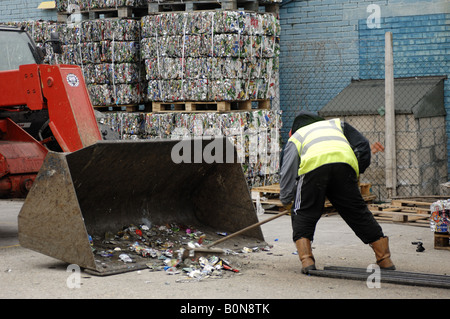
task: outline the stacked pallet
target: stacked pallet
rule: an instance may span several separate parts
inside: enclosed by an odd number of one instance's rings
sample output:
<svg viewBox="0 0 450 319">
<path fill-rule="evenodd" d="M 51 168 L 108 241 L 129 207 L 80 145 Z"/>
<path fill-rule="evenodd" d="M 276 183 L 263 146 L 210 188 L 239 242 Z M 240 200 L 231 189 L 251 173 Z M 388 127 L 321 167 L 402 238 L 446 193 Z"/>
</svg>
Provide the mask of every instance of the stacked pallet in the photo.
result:
<svg viewBox="0 0 450 319">
<path fill-rule="evenodd" d="M 271 110 L 271 100 L 276 97 L 278 82 L 278 66 L 280 25 L 277 17 L 278 1 L 239 0 L 221 1 L 200 0 L 196 1 L 89 0 L 59 0 L 57 4 L 63 42 L 63 63 L 79 65 L 82 69 L 94 107 L 100 110 L 117 110 L 116 106 L 135 112 L 137 106 L 146 105 L 145 113 L 119 112 L 105 112 L 104 122 L 118 132 L 123 139 L 179 138 L 205 136 L 228 136 L 234 143 L 250 187 L 278 183 L 281 118 L 280 113 Z M 74 12 L 81 21 L 73 23 Z"/>
<path fill-rule="evenodd" d="M 279 23 L 276 13 L 258 12 L 261 5 L 268 11 L 276 12 L 277 2 L 249 0 L 217 1 L 195 1 L 181 2 L 183 8 L 175 1 L 112 0 L 105 1 L 59 0 L 57 6 L 61 21 L 68 21 L 69 14 L 78 13 L 84 20 L 78 23 L 69 23 L 65 32 L 63 62 L 80 65 L 87 81 L 92 101 L 95 106 L 112 106 L 142 103 L 153 107 L 155 112 L 230 111 L 237 110 L 270 109 L 270 100 L 275 97 L 278 85 Z M 133 25 L 140 21 L 139 36 L 123 40 L 121 36 L 135 34 Z M 202 11 L 212 3 L 220 6 L 214 11 Z M 114 21 L 126 21 L 127 28 L 116 22 L 110 23 L 111 16 L 119 17 Z M 165 12 L 176 9 L 184 10 L 180 12 Z M 119 28 L 110 32 L 111 25 Z M 236 10 L 240 7 L 254 11 Z M 127 26 L 134 30 L 128 33 Z M 135 52 L 139 44 L 140 50 Z"/>
<path fill-rule="evenodd" d="M 58 21 L 66 23 L 70 16 L 75 13 L 82 16 L 83 20 L 103 18 L 109 18 L 113 17 L 124 18 L 137 17 L 145 15 L 148 10 L 147 0 L 57 0 L 56 5 L 58 13 Z"/>
<path fill-rule="evenodd" d="M 422 197 L 416 197 L 398 198 L 392 199 L 390 203 L 368 205 L 377 220 L 389 222 L 398 222 L 415 226 L 430 227 L 430 206 L 437 197 L 435 196 L 424 196 Z"/>
<path fill-rule="evenodd" d="M 279 199 L 280 189 L 280 184 L 276 183 L 271 185 L 254 187 L 251 189 L 253 197 L 253 202 L 265 205 L 272 206 L 276 206 L 280 210 L 282 210 L 283 205 Z M 366 203 L 371 204 L 377 198 L 371 191 L 371 184 L 365 183 L 360 185 L 360 191 L 362 196 Z M 330 213 L 334 213 L 335 211 L 330 201 L 327 198 L 324 204 L 324 213 L 328 214 Z"/>
<path fill-rule="evenodd" d="M 450 250 L 450 199 L 441 199 L 443 200 L 438 200 L 432 203 L 430 207 L 431 214 L 430 219 L 430 226 L 434 234 L 434 245 L 435 249 L 439 249 Z"/>
<path fill-rule="evenodd" d="M 450 201 L 446 197 L 434 196 L 428 196 L 409 198 L 398 198 L 392 199 L 390 203 L 377 204 L 373 203 L 376 197 L 370 192 L 371 184 L 361 184 L 360 188 L 362 196 L 366 202 L 375 219 L 381 222 L 388 222 L 401 223 L 406 225 L 424 227 L 431 227 L 434 235 L 434 248 L 441 250 L 450 250 L 450 232 L 448 231 L 450 222 L 449 218 L 450 214 Z M 252 195 L 255 205 L 266 205 L 266 207 L 277 207 L 279 211 L 283 210 L 281 201 L 279 199 L 280 187 L 279 183 L 267 186 L 252 187 Z M 433 207 L 435 203 L 445 200 L 449 205 L 441 210 L 436 211 Z M 331 203 L 327 200 L 324 205 L 324 213 L 328 214 L 335 212 Z M 438 219 L 441 220 L 441 228 L 434 226 Z M 266 212 L 272 212 L 269 208 Z"/>
<path fill-rule="evenodd" d="M 56 4 L 58 13 L 58 17 L 62 22 L 66 22 L 67 18 L 73 13 L 77 13 L 91 19 L 97 18 L 101 15 L 112 17 L 140 17 L 148 14 L 169 11 L 189 11 L 212 10 L 237 10 L 241 8 L 247 11 L 259 11 L 259 7 L 264 7 L 265 12 L 278 12 L 278 6 L 281 0 L 198 0 L 194 1 L 174 0 L 56 0 Z"/>
<path fill-rule="evenodd" d="M 408 225 L 426 227 L 430 227 L 434 234 L 434 249 L 450 250 L 450 234 L 448 230 L 450 206 L 446 207 L 442 206 L 441 209 L 436 209 L 436 203 L 450 203 L 446 197 L 438 196 L 421 196 L 423 197 L 405 198 L 398 198 L 394 199 L 389 203 L 369 206 L 376 219 L 381 221 L 396 222 L 402 223 Z"/>
</svg>

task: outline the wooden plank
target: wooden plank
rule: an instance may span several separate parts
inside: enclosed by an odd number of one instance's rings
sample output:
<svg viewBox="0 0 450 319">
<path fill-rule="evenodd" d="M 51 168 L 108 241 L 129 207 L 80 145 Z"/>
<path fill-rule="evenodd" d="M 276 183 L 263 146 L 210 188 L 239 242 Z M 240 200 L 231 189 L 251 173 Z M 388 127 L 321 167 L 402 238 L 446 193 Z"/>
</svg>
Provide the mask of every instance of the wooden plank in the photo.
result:
<svg viewBox="0 0 450 319">
<path fill-rule="evenodd" d="M 418 219 L 427 219 L 431 216 L 427 215 L 414 213 L 409 212 L 397 211 L 387 211 L 385 210 L 381 211 L 371 210 L 369 206 L 369 209 L 375 216 L 380 215 L 384 215 L 393 216 L 397 215 L 398 216 L 416 217 Z"/>
<path fill-rule="evenodd" d="M 450 237 L 450 234 L 446 233 L 436 233 L 435 231 L 434 236 L 434 248 L 439 250 L 450 250 L 450 245 L 449 241 Z"/>
<path fill-rule="evenodd" d="M 377 220 L 384 221 L 398 222 L 411 225 L 424 226 L 429 226 L 429 219 L 431 215 L 429 208 L 430 203 L 415 199 L 416 198 L 410 198 L 406 199 L 401 199 L 392 200 L 390 204 L 387 203 L 378 205 L 369 205 L 369 209 Z M 404 206 L 406 205 L 414 205 L 412 206 Z M 419 206 L 425 206 L 423 207 L 417 207 Z"/>
<path fill-rule="evenodd" d="M 97 110 L 102 112 L 115 111 L 120 111 L 124 110 L 127 112 L 150 111 L 148 107 L 145 104 L 144 109 L 145 110 L 140 110 L 140 105 L 136 104 L 132 104 L 122 105 L 112 104 L 114 105 L 98 106 L 93 106 L 93 108 Z"/>
<path fill-rule="evenodd" d="M 283 205 L 279 199 L 263 199 L 265 200 L 260 200 L 260 202 L 261 204 L 272 205 L 280 207 L 283 207 Z M 326 200 L 324 204 L 324 207 L 327 208 L 331 208 L 333 207 L 330 201 L 328 200 Z M 373 200 L 374 197 L 370 196 L 371 197 L 365 197 L 365 200 L 368 201 Z"/>
<path fill-rule="evenodd" d="M 67 19 L 71 14 L 78 13 L 82 15 L 84 19 L 82 20 L 93 19 L 97 19 L 101 17 L 99 16 L 104 16 L 104 18 L 112 18 L 116 17 L 121 18 L 133 18 L 140 17 L 144 16 L 148 14 L 148 10 L 147 6 L 136 7 L 134 6 L 122 6 L 118 7 L 112 6 L 111 7 L 99 8 L 93 8 L 76 12 L 58 12 L 58 22 L 67 22 Z"/>
<path fill-rule="evenodd" d="M 256 187 L 252 188 L 252 191 L 255 192 L 264 193 L 268 193 L 279 194 L 280 192 L 280 186 L 279 184 L 275 184 L 273 185 Z"/>
<path fill-rule="evenodd" d="M 283 206 L 280 200 L 278 199 L 268 199 L 264 200 L 260 200 L 261 205 L 262 204 L 273 205 L 280 207 L 282 207 Z"/>
<path fill-rule="evenodd" d="M 249 100 L 245 101 L 185 101 L 163 102 L 152 102 L 152 108 L 153 112 L 224 112 L 247 111 L 253 111 L 264 109 L 270 109 L 270 100 Z M 257 108 L 252 108 L 252 102 L 257 102 L 258 106 Z"/>
<path fill-rule="evenodd" d="M 224 102 L 219 102 L 152 102 L 152 108 L 153 112 L 198 112 L 196 111 L 205 112 L 224 112 L 231 111 L 230 102 Z"/>
<path fill-rule="evenodd" d="M 252 188 L 251 191 L 259 193 L 260 197 L 265 197 L 262 195 L 267 194 L 278 195 L 280 192 L 280 185 L 278 184 L 274 184 L 272 185 L 264 186 L 260 186 Z M 276 198 L 260 199 L 260 203 L 263 204 L 274 205 L 279 207 L 283 206 L 281 202 L 278 198 Z M 370 202 L 377 198 L 376 197 L 376 196 L 372 194 L 368 194 L 366 195 L 362 195 L 363 199 L 367 202 Z M 332 204 L 327 200 L 326 199 L 324 206 L 326 208 L 332 208 Z"/>
<path fill-rule="evenodd" d="M 402 200 L 394 199 L 392 200 L 391 201 L 391 205 L 396 206 L 412 205 L 427 206 L 429 207 L 433 202 L 428 202 L 413 200 Z"/>
<path fill-rule="evenodd" d="M 279 194 L 280 192 L 280 184 L 271 184 L 273 185 L 263 186 L 254 187 L 250 190 L 254 192 L 264 193 L 268 193 Z M 369 196 L 374 196 L 374 199 L 373 197 L 374 200 L 376 196 L 367 191 L 371 186 L 371 184 L 362 184 L 360 185 L 361 193 L 362 195 Z"/>
<path fill-rule="evenodd" d="M 278 14 L 279 10 L 279 3 L 267 3 L 263 1 L 251 0 L 223 0 L 219 1 L 215 0 L 196 0 L 192 1 L 174 0 L 175 1 L 153 2 L 148 2 L 148 14 L 160 13 L 169 11 L 170 12 L 184 11 L 215 10 L 219 9 L 224 10 L 237 10 L 242 8 L 243 10 L 248 11 L 261 12 L 260 6 L 265 8 L 264 12 L 269 12 Z"/>
</svg>

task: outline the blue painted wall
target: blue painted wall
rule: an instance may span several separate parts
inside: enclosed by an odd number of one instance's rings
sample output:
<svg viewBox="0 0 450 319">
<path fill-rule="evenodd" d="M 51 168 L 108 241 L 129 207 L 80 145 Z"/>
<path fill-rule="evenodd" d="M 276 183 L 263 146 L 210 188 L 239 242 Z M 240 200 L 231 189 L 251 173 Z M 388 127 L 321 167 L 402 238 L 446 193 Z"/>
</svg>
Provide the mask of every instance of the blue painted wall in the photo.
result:
<svg viewBox="0 0 450 319">
<path fill-rule="evenodd" d="M 360 68 L 360 79 L 379 78 L 384 78 L 384 34 L 388 31 L 393 32 L 394 62 L 394 77 L 404 77 L 438 75 L 450 75 L 450 13 L 444 14 L 439 14 L 393 17 L 381 18 L 380 29 L 369 29 L 365 20 L 359 20 L 360 58 L 359 62 Z M 446 97 L 447 106 L 450 107 L 450 92 L 447 80 Z"/>
<path fill-rule="evenodd" d="M 0 22 L 24 21 L 31 20 L 51 20 L 56 21 L 57 17 L 57 13 L 56 9 L 52 10 L 48 10 L 36 9 L 43 0 L 0 0 Z"/>
</svg>

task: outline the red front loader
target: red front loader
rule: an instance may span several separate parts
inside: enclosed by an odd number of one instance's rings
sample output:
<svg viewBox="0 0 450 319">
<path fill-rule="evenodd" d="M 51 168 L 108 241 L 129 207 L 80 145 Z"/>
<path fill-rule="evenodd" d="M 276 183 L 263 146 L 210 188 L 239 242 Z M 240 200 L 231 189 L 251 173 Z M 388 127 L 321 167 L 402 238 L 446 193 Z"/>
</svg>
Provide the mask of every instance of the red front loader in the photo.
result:
<svg viewBox="0 0 450 319">
<path fill-rule="evenodd" d="M 19 239 L 20 245 L 66 262 L 75 264 L 101 275 L 133 270 L 147 267 L 148 259 L 139 257 L 134 264 L 123 263 L 117 255 L 102 259 L 90 243 L 103 243 L 105 233 L 115 233 L 130 225 L 164 225 L 172 223 L 190 225 L 213 234 L 217 231 L 236 232 L 258 221 L 243 171 L 240 162 L 229 163 L 181 162 L 172 160 L 173 148 L 180 142 L 175 140 L 129 141 L 104 141 L 102 137 L 109 135 L 107 131 L 100 132 L 80 68 L 76 66 L 40 64 L 42 55 L 24 30 L 0 27 L 0 197 L 27 196 L 18 217 Z M 236 237 L 236 241 L 246 246 L 265 245 L 260 227 L 247 231 L 245 239 Z M 214 150 L 224 155 L 230 148 L 229 141 L 223 138 L 222 149 Z M 202 139 L 201 144 L 204 150 L 210 141 Z"/>
<path fill-rule="evenodd" d="M 72 152 L 93 144 L 102 139 L 81 71 L 78 66 L 64 65 L 47 65 L 41 64 L 42 53 L 35 45 L 26 32 L 20 29 L 4 27 L 0 29 L 0 197 L 24 197 L 28 192 L 49 150 L 68 152 Z"/>
</svg>

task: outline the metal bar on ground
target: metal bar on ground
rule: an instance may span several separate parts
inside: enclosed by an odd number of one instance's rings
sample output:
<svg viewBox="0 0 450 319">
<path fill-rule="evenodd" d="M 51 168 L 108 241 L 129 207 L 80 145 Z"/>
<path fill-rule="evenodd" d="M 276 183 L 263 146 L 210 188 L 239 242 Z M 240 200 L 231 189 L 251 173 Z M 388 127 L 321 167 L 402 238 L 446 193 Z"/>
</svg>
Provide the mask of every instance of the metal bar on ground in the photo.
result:
<svg viewBox="0 0 450 319">
<path fill-rule="evenodd" d="M 420 273 L 384 270 L 380 269 L 380 282 L 398 284 L 418 286 L 438 288 L 450 289 L 450 276 L 434 274 Z M 368 280 L 368 277 L 372 275 L 372 271 L 362 268 L 328 266 L 321 270 L 311 270 L 309 275 L 324 277 L 357 280 Z"/>
</svg>

